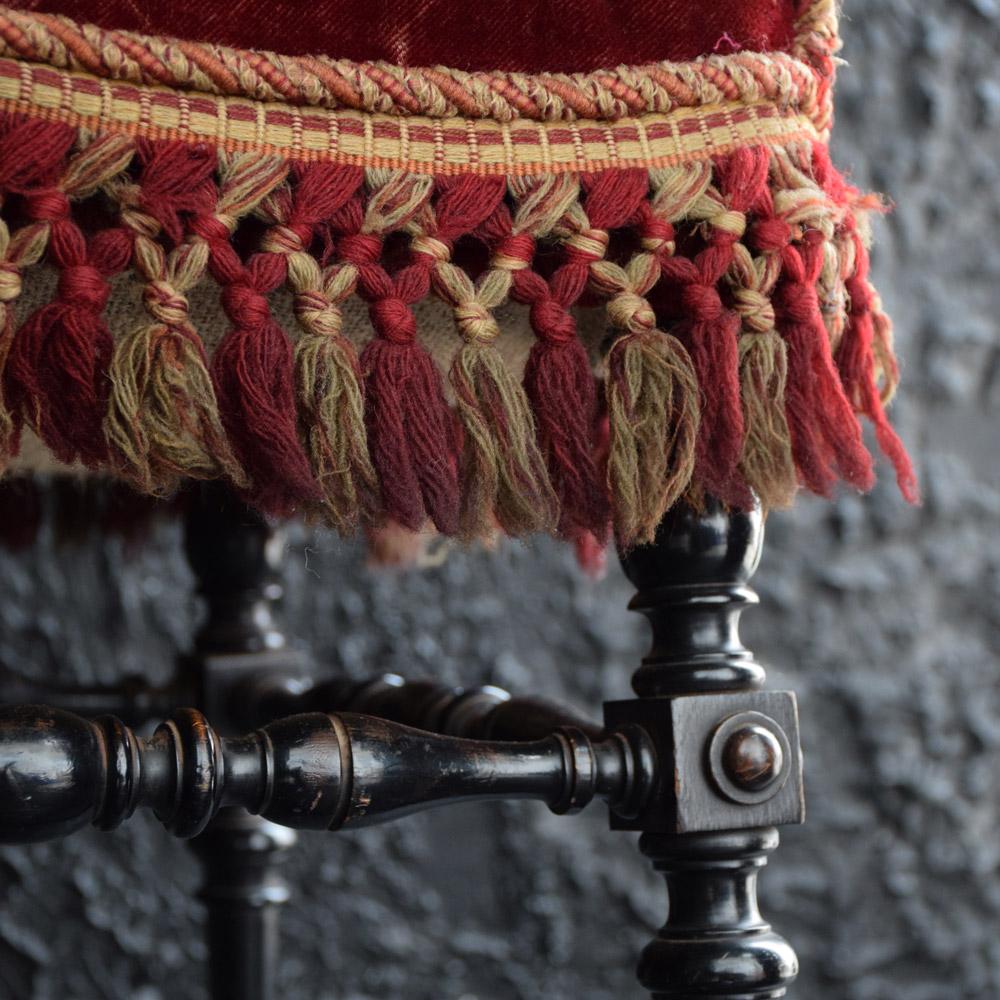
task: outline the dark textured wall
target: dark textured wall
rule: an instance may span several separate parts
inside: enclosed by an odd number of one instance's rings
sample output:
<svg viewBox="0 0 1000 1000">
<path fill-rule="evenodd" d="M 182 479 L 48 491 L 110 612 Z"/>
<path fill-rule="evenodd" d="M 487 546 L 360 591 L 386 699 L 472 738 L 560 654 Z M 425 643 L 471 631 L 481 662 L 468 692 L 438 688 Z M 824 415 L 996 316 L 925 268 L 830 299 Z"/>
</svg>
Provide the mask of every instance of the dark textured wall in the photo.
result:
<svg viewBox="0 0 1000 1000">
<path fill-rule="evenodd" d="M 1000 309 L 1000 5 L 994 0 L 882 0 L 877 4 L 852 0 L 844 30 L 851 67 L 842 72 L 837 152 L 858 181 L 887 191 L 899 201 L 895 215 L 880 226 L 876 272 L 896 325 L 906 369 L 895 418 L 918 460 L 927 500 L 921 510 L 905 509 L 887 482 L 871 498 L 801 505 L 771 520 L 766 554 L 756 582 L 764 602 L 746 617 L 745 635 L 770 669 L 771 683 L 799 691 L 807 756 L 810 822 L 784 834 L 784 844 L 762 880 L 765 909 L 798 948 L 804 970 L 794 996 L 807 1000 L 995 1000 L 1000 994 L 1000 669 L 997 646 L 1000 599 L 1000 344 L 995 320 Z M 662 889 L 625 836 L 608 833 L 600 809 L 573 819 L 553 817 L 540 805 L 448 809 L 357 834 L 303 837 L 291 867 L 297 895 L 288 912 L 281 995 L 287 1000 L 587 1000 L 640 997 L 632 971 L 638 949 L 663 915 Z M 631 589 L 616 570 L 598 586 L 581 579 L 567 553 L 550 543 L 505 547 L 498 555 L 457 554 L 439 569 L 408 577 L 369 575 L 359 551 L 325 534 L 292 533 L 287 572 L 287 619 L 296 634 L 308 638 L 320 660 L 359 676 L 381 668 L 536 691 L 591 707 L 627 691 L 627 679 L 646 643 L 645 625 L 623 610 Z M 0 995 L 12 1000 L 203 999 L 195 864 L 185 847 L 139 817 L 117 834 L 84 832 L 62 843 L 0 851 Z M 133 556 L 95 538 L 56 552 L 49 532 L 32 552 L 0 560 L 0 657 L 61 678 L 106 679 L 137 670 L 162 675 L 189 636 L 197 615 L 175 525 L 166 525 Z"/>
</svg>

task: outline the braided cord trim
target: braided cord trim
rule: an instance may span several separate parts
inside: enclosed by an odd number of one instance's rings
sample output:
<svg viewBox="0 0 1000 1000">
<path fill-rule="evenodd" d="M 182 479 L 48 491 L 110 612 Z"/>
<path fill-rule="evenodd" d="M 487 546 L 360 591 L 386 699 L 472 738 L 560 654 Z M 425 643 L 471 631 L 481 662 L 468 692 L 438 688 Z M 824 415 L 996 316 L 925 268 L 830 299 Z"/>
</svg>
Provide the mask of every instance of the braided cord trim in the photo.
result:
<svg viewBox="0 0 1000 1000">
<path fill-rule="evenodd" d="M 556 122 L 592 119 L 606 121 L 727 102 L 750 103 L 765 101 L 797 111 L 825 128 L 829 118 L 826 82 L 832 74 L 832 56 L 837 46 L 836 8 L 833 0 L 813 0 L 800 16 L 792 52 L 715 54 L 687 62 L 665 62 L 642 66 L 623 66 L 582 74 L 525 74 L 501 72 L 466 72 L 444 67 L 406 68 L 382 62 L 357 63 L 318 56 L 289 56 L 105 29 L 59 16 L 0 7 L 0 54 L 65 70 L 80 70 L 108 80 L 181 88 L 201 93 L 399 116 L 483 118 L 503 122 L 525 119 Z"/>
</svg>

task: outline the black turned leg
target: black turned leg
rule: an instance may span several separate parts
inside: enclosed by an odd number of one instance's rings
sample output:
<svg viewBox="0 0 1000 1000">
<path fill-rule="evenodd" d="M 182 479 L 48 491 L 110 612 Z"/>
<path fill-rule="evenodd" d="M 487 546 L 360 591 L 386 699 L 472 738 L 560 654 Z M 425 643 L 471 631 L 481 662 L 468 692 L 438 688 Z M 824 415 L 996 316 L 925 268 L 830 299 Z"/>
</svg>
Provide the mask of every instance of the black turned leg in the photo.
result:
<svg viewBox="0 0 1000 1000">
<path fill-rule="evenodd" d="M 700 513 L 685 507 L 671 512 L 661 525 L 654 543 L 622 554 L 624 570 L 639 590 L 630 607 L 646 615 L 653 628 L 653 647 L 632 679 L 637 699 L 606 705 L 608 726 L 638 723 L 654 738 L 662 780 L 635 822 L 612 818 L 615 828 L 641 830 L 640 848 L 667 880 L 670 915 L 657 937 L 644 950 L 637 970 L 641 984 L 658 1000 L 759 1000 L 782 997 L 798 972 L 794 950 L 760 917 L 756 892 L 757 874 L 779 842 L 776 825 L 803 820 L 801 761 L 794 696 L 784 692 L 761 692 L 765 673 L 739 641 L 738 624 L 741 613 L 757 597 L 745 586 L 757 565 L 764 536 L 761 513 L 733 514 L 711 501 Z"/>
<path fill-rule="evenodd" d="M 192 848 L 203 864 L 205 879 L 199 897 L 207 907 L 207 933 L 211 995 L 214 1000 L 272 1000 L 276 995 L 275 986 L 279 952 L 279 908 L 290 898 L 290 888 L 280 871 L 282 855 L 295 844 L 297 836 L 294 831 L 249 814 L 242 809 L 226 808 L 214 819 L 206 832 L 192 841 Z"/>
<path fill-rule="evenodd" d="M 221 486 L 206 484 L 195 493 L 186 521 L 185 548 L 208 612 L 195 640 L 195 652 L 186 665 L 200 684 L 200 706 L 224 735 L 236 731 L 239 705 L 236 692 L 248 679 L 263 675 L 287 678 L 293 683 L 307 674 L 308 664 L 302 655 L 290 649 L 274 618 L 274 604 L 282 596 L 277 576 L 284 544 L 280 533 Z M 279 912 L 291 893 L 279 870 L 284 856 L 296 841 L 296 833 L 238 808 L 226 808 L 213 820 L 206 831 L 192 841 L 192 848 L 203 864 L 204 881 L 199 895 L 206 905 L 211 991 L 212 1000 L 275 1000 L 276 969 L 279 951 Z"/>
</svg>

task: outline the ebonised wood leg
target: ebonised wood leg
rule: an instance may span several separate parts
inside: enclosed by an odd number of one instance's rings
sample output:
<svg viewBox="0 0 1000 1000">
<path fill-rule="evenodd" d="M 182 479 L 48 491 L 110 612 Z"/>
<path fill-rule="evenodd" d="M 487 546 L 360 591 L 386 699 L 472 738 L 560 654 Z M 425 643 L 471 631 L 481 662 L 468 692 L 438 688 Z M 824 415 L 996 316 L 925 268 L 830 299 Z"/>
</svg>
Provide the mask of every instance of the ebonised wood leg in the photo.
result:
<svg viewBox="0 0 1000 1000">
<path fill-rule="evenodd" d="M 290 887 L 280 872 L 282 857 L 296 842 L 297 836 L 293 830 L 269 822 L 238 808 L 226 808 L 214 819 L 206 832 L 192 841 L 192 848 L 202 862 L 205 880 L 198 897 L 206 904 L 210 986 L 212 1000 L 271 1000 L 275 998 L 280 936 L 279 927 L 280 907 L 290 899 Z"/>
<path fill-rule="evenodd" d="M 186 521 L 185 548 L 208 612 L 195 640 L 195 652 L 186 666 L 196 677 L 201 691 L 200 706 L 224 734 L 236 731 L 234 692 L 249 678 L 261 675 L 299 677 L 308 670 L 304 656 L 290 649 L 274 618 L 274 605 L 281 595 L 277 574 L 284 549 L 281 534 L 224 488 L 206 483 L 195 493 Z M 280 936 L 279 909 L 290 897 L 290 890 L 280 871 L 282 858 L 298 839 L 295 832 L 238 809 L 224 809 L 191 844 L 205 871 L 200 897 L 206 905 L 211 991 L 212 1000 L 274 1000 Z"/>
<path fill-rule="evenodd" d="M 739 641 L 738 624 L 741 611 L 757 597 L 745 586 L 758 563 L 764 532 L 760 513 L 732 514 L 711 501 L 700 513 L 684 506 L 671 512 L 661 525 L 654 543 L 621 555 L 624 570 L 639 591 L 629 607 L 646 615 L 653 628 L 653 646 L 632 680 L 637 699 L 605 706 L 608 723 L 637 722 L 653 734 L 661 761 L 674 757 L 674 779 L 654 791 L 652 802 L 635 823 L 614 823 L 620 828 L 641 830 L 640 848 L 667 880 L 670 916 L 656 938 L 642 951 L 638 977 L 656 1000 L 760 1000 L 783 997 L 798 971 L 793 949 L 761 917 L 756 899 L 756 875 L 778 843 L 777 824 L 802 821 L 801 769 L 794 698 L 790 694 L 761 692 L 765 673 Z"/>
</svg>

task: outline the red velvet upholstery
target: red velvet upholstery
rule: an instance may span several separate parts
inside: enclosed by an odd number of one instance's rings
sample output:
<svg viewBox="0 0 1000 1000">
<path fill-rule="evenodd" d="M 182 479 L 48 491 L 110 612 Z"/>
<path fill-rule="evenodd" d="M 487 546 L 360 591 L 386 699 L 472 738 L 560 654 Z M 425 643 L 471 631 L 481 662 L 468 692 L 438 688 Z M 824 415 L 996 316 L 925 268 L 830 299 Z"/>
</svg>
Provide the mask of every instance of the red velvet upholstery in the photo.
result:
<svg viewBox="0 0 1000 1000">
<path fill-rule="evenodd" d="M 799 0 L 537 0 L 507 0 L 491 3 L 475 0 L 207 0 L 199 2 L 152 0 L 28 0 L 17 7 L 68 16 L 105 27 L 292 54 L 320 53 L 353 60 L 382 59 L 408 66 L 446 65 L 466 70 L 489 69 L 520 71 L 585 71 L 622 64 L 688 59 L 713 51 L 729 52 L 739 48 L 774 50 L 788 46 Z"/>
</svg>

